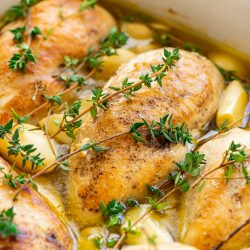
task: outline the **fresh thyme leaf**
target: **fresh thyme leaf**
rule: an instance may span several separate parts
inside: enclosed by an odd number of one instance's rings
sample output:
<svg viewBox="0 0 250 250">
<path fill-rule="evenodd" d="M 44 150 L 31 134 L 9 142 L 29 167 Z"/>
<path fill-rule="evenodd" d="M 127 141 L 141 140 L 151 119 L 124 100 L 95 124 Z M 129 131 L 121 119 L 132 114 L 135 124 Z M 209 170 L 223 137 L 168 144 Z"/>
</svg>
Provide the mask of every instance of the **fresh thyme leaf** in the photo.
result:
<svg viewBox="0 0 250 250">
<path fill-rule="evenodd" d="M 169 207 L 169 204 L 167 202 L 163 202 L 159 203 L 158 202 L 155 198 L 147 197 L 148 198 L 148 202 L 153 209 L 157 212 L 161 213 L 164 212 L 165 209 Z"/>
<path fill-rule="evenodd" d="M 36 61 L 36 59 L 32 53 L 32 52 L 28 46 L 29 45 L 23 44 L 22 44 L 18 46 L 20 50 L 19 49 L 19 54 L 14 54 L 10 60 L 9 61 L 9 65 L 8 63 L 9 68 L 13 70 L 13 71 L 24 72 L 26 68 L 28 62 L 32 62 L 35 63 Z"/>
<path fill-rule="evenodd" d="M 3 139 L 4 139 L 4 138 L 6 134 L 10 134 L 12 133 L 11 130 L 13 126 L 13 119 L 12 119 L 9 121 L 4 125 L 0 125 L 0 138 Z"/>
<path fill-rule="evenodd" d="M 7 238 L 11 236 L 15 236 L 18 235 L 19 232 L 18 231 L 17 226 L 13 221 L 15 215 L 13 209 L 13 207 L 10 208 L 6 210 L 2 210 L 0 213 L 0 238 L 4 238 L 3 239 Z"/>
<path fill-rule="evenodd" d="M 69 56 L 64 56 L 64 64 L 66 68 L 70 68 L 75 66 L 79 64 L 80 60 L 76 58 L 73 58 Z"/>
<path fill-rule="evenodd" d="M 28 8 L 37 3 L 37 0 L 21 0 L 19 4 L 11 7 L 10 8 L 6 13 L 3 18 L 3 23 L 6 24 L 7 24 L 16 20 L 19 18 L 23 18 L 27 16 L 27 12 Z"/>
<path fill-rule="evenodd" d="M 227 181 L 228 182 L 233 174 L 233 170 L 237 168 L 239 164 L 240 167 L 241 165 L 242 171 L 248 184 L 249 179 L 248 174 L 244 165 L 244 161 L 246 160 L 247 156 L 246 152 L 245 152 L 243 147 L 241 144 L 237 144 L 232 141 L 227 151 L 226 152 L 226 160 L 230 162 L 231 161 L 233 161 L 233 163 L 226 166 L 224 173 L 225 176 Z"/>
<path fill-rule="evenodd" d="M 203 55 L 204 53 L 203 49 L 194 43 L 189 42 L 185 42 L 183 46 L 185 50 L 193 52 L 196 52 Z"/>
<path fill-rule="evenodd" d="M 157 235 L 153 235 L 151 236 L 147 236 L 147 240 L 150 245 L 155 246 L 156 246 L 157 240 Z"/>
<path fill-rule="evenodd" d="M 37 37 L 35 36 L 42 35 L 42 33 L 40 29 L 41 28 L 34 26 L 36 27 L 33 27 L 30 31 L 30 35 L 32 40 L 33 40 Z"/>
<path fill-rule="evenodd" d="M 28 115 L 24 115 L 26 116 L 22 117 L 16 113 L 14 109 L 12 108 L 13 117 L 17 120 L 18 124 L 20 124 L 27 123 L 29 120 L 30 116 Z"/>
<path fill-rule="evenodd" d="M 139 202 L 136 200 L 132 199 L 128 199 L 125 201 L 125 205 L 129 207 L 138 207 L 139 206 Z"/>
<path fill-rule="evenodd" d="M 105 242 L 103 237 L 99 236 L 95 237 L 93 240 L 94 244 L 98 249 L 102 249 L 102 247 L 103 247 Z"/>
<path fill-rule="evenodd" d="M 113 248 L 115 246 L 119 239 L 118 237 L 113 237 L 115 238 L 107 239 L 106 246 L 109 248 Z"/>
<path fill-rule="evenodd" d="M 45 99 L 49 101 L 50 102 L 52 103 L 50 104 L 55 104 L 55 103 L 60 106 L 62 103 L 62 101 L 61 96 L 57 95 L 56 96 L 52 96 L 44 95 Z"/>
<path fill-rule="evenodd" d="M 128 220 L 128 221 L 127 225 L 122 227 L 123 231 L 127 234 L 136 235 L 136 230 L 132 228 L 132 224 L 131 220 Z"/>
<path fill-rule="evenodd" d="M 238 72 L 230 70 L 226 70 L 218 65 L 216 65 L 223 77 L 225 81 L 225 83 L 228 83 L 234 80 L 240 80 L 240 78 L 235 74 Z"/>
<path fill-rule="evenodd" d="M 152 186 L 147 184 L 146 187 L 147 185 L 147 189 L 149 193 L 149 194 L 154 195 L 159 198 L 163 196 L 163 191 L 156 187 L 157 186 Z"/>
<path fill-rule="evenodd" d="M 100 43 L 100 47 L 99 51 L 92 56 L 91 55 L 92 51 L 91 50 L 89 54 L 85 59 L 91 69 L 95 69 L 100 70 L 102 65 L 102 60 L 103 56 L 111 56 L 115 54 L 116 54 L 116 49 L 120 48 L 126 44 L 128 39 L 128 38 L 124 32 L 120 32 L 113 28 L 110 32 Z"/>
<path fill-rule="evenodd" d="M 99 153 L 109 150 L 111 148 L 101 146 L 96 143 L 92 143 L 92 144 L 90 143 L 86 143 L 88 144 L 84 144 L 81 148 L 82 151 L 86 151 L 90 149 L 91 149 L 96 152 Z"/>
<path fill-rule="evenodd" d="M 241 163 L 241 165 L 246 158 L 246 153 L 243 149 L 241 144 L 235 144 L 234 141 L 232 141 L 229 148 L 228 158 L 226 158 L 230 161 L 235 161 L 237 163 Z"/>
<path fill-rule="evenodd" d="M 6 13 L 3 18 L 4 25 L 5 24 L 7 24 L 25 16 L 25 15 L 22 5 L 15 5 L 11 7 L 10 8 Z"/>
<path fill-rule="evenodd" d="M 179 172 L 173 172 L 175 173 L 170 173 L 169 176 L 170 179 L 174 180 L 175 184 L 175 186 L 179 188 L 181 192 L 186 192 L 190 189 L 190 185 L 187 181 L 183 173 Z"/>
<path fill-rule="evenodd" d="M 164 54 L 162 58 L 163 62 L 170 68 L 174 66 L 175 61 L 179 60 L 180 58 L 179 48 L 175 48 L 171 51 L 166 50 L 168 49 L 164 49 Z"/>
<path fill-rule="evenodd" d="M 97 2 L 97 0 L 83 0 L 81 6 L 80 7 L 80 11 L 83 11 L 89 8 L 94 8 Z"/>
<path fill-rule="evenodd" d="M 66 76 L 62 75 L 60 76 L 60 80 L 64 81 L 64 84 L 66 88 L 69 88 L 72 84 L 73 83 L 78 83 L 79 86 L 84 86 L 85 84 L 85 79 L 81 76 L 74 74 L 70 76 Z"/>
<path fill-rule="evenodd" d="M 99 88 L 97 89 L 93 89 L 91 90 L 93 95 L 92 96 L 90 100 L 88 100 L 88 101 L 93 103 L 93 107 L 90 111 L 91 114 L 93 118 L 96 118 L 97 112 L 97 107 L 98 107 L 105 110 L 108 108 L 108 102 L 103 102 L 100 104 L 97 103 L 108 96 L 108 94 L 104 93 L 105 92 L 101 89 Z"/>
<path fill-rule="evenodd" d="M 110 227 L 120 224 L 122 224 L 125 211 L 126 211 L 126 206 L 122 203 L 115 200 L 110 201 L 106 207 L 102 201 L 100 204 L 100 208 L 103 216 L 107 221 L 107 226 Z"/>
<path fill-rule="evenodd" d="M 173 125 L 172 122 L 172 115 L 168 114 L 161 118 L 160 118 L 159 122 L 152 121 L 150 125 L 148 123 L 145 119 L 142 119 L 144 123 L 136 123 L 130 127 L 130 132 L 133 138 L 137 141 L 144 143 L 146 142 L 139 131 L 137 130 L 143 126 L 145 126 L 153 140 L 158 137 L 165 137 L 166 141 L 170 143 L 182 143 L 184 146 L 187 142 L 191 143 L 192 139 L 192 137 L 188 129 L 184 123 L 180 125 Z M 168 125 L 167 127 L 166 123 L 167 121 Z"/>
<path fill-rule="evenodd" d="M 33 144 L 24 145 L 24 146 L 20 144 L 19 134 L 19 130 L 17 129 L 16 129 L 12 136 L 12 140 L 10 141 L 9 142 L 10 146 L 8 146 L 8 155 L 18 156 L 18 154 L 21 154 L 23 167 L 25 166 L 27 162 L 30 162 L 33 170 L 44 165 L 44 159 L 40 158 L 40 153 L 39 153 L 36 155 L 32 154 L 38 149 L 35 148 Z"/>
<path fill-rule="evenodd" d="M 100 44 L 101 45 L 103 50 L 105 51 L 107 56 L 113 55 L 113 53 L 112 49 L 117 49 L 122 47 L 125 45 L 126 45 L 128 39 L 127 35 L 123 32 L 118 32 L 116 28 L 112 28 L 110 32 L 107 37 L 102 40 Z"/>
<path fill-rule="evenodd" d="M 246 184 L 249 184 L 250 182 L 250 177 L 245 165 L 243 163 L 242 165 L 242 172 L 244 175 L 246 182 Z"/>
<path fill-rule="evenodd" d="M 206 163 L 205 159 L 205 155 L 198 152 L 190 152 L 185 155 L 185 160 L 178 163 L 176 163 L 177 167 L 182 171 L 189 174 L 194 177 L 194 176 L 198 176 L 200 174 L 201 166 L 202 165 Z"/>
<path fill-rule="evenodd" d="M 218 129 L 220 131 L 228 131 L 229 128 L 228 127 L 229 124 L 227 123 L 229 122 L 227 118 L 221 125 Z"/>
<path fill-rule="evenodd" d="M 38 187 L 36 183 L 34 182 L 32 178 L 29 178 L 29 181 L 32 187 L 35 191 L 38 191 Z"/>
<path fill-rule="evenodd" d="M 24 35 L 26 30 L 26 26 L 21 26 L 23 27 L 18 27 L 14 29 L 10 30 L 14 37 L 13 36 L 13 40 L 17 42 L 18 43 L 22 43 L 24 38 Z"/>
<path fill-rule="evenodd" d="M 7 173 L 4 172 L 3 169 L 0 169 L 0 173 L 1 171 L 3 175 L 3 180 L 4 184 L 9 186 L 11 188 L 15 189 L 19 187 L 21 185 L 25 183 L 26 183 L 26 174 L 24 173 L 19 174 L 15 176 L 14 177 L 11 170 Z"/>
<path fill-rule="evenodd" d="M 108 151 L 110 148 L 97 145 L 98 144 L 93 144 L 92 147 L 93 150 L 98 153 L 105 152 L 103 151 Z"/>
<path fill-rule="evenodd" d="M 74 170 L 70 167 L 69 162 L 70 161 L 67 160 L 60 162 L 59 168 L 60 168 L 64 171 L 69 172 L 67 171 L 71 171 Z"/>
<path fill-rule="evenodd" d="M 148 73 L 147 74 L 141 75 L 139 78 L 143 83 L 146 87 L 151 88 L 151 85 L 153 81 L 151 77 L 150 77 Z"/>
</svg>

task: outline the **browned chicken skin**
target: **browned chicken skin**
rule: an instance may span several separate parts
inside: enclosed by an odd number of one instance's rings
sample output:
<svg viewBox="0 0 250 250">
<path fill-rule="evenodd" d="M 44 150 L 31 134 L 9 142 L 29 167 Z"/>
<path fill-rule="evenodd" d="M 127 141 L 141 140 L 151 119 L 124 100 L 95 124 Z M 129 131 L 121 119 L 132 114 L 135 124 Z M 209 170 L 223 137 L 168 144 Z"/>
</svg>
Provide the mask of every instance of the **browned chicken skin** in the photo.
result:
<svg viewBox="0 0 250 250">
<path fill-rule="evenodd" d="M 18 201 L 14 202 L 12 200 L 17 190 L 12 189 L 1 181 L 0 184 L 0 211 L 8 209 L 14 205 L 14 222 L 17 226 L 19 233 L 17 237 L 10 237 L 6 239 L 0 239 L 0 250 L 26 250 L 30 249 L 35 250 L 62 250 L 60 249 L 69 250 L 73 250 L 73 243 L 72 236 L 63 222 L 59 219 L 57 215 L 47 203 L 47 200 L 42 197 L 36 192 L 27 187 L 25 187 L 18 197 Z M 0 157 L 0 167 L 4 167 L 4 172 L 8 174 L 9 167 L 7 163 Z M 0 180 L 2 177 L 2 172 L 0 175 Z"/>
<path fill-rule="evenodd" d="M 181 51 L 181 59 L 177 62 L 175 67 L 169 71 L 164 79 L 162 88 L 156 83 L 149 89 L 145 87 L 138 91 L 132 102 L 121 96 L 115 97 L 110 103 L 110 108 L 106 111 L 99 110 L 97 119 L 93 122 L 91 118 L 87 119 L 78 136 L 74 147 L 76 148 L 85 143 L 90 139 L 96 141 L 129 130 L 130 125 L 144 118 L 149 121 L 157 120 L 168 113 L 173 114 L 174 123 L 186 122 L 188 126 L 192 131 L 201 129 L 213 116 L 218 106 L 219 97 L 223 88 L 223 80 L 216 68 L 209 60 L 195 53 Z M 83 216 L 79 216 L 80 211 L 98 210 L 100 201 L 108 202 L 113 199 L 124 200 L 128 198 L 142 199 L 146 194 L 145 184 L 155 184 L 165 178 L 174 167 L 174 161 L 181 160 L 187 151 L 185 146 L 172 144 L 166 147 L 161 147 L 154 145 L 145 145 L 134 141 L 131 135 L 126 135 L 102 144 L 112 149 L 102 154 L 98 154 L 91 152 L 83 153 L 71 158 L 71 164 L 74 169 L 70 174 L 69 183 L 69 205 L 78 208 L 73 211 L 80 221 Z M 120 85 L 123 80 L 128 77 L 130 81 L 138 81 L 138 76 L 142 73 L 149 72 L 150 64 L 157 65 L 162 62 L 163 49 L 143 53 L 120 68 L 114 77 L 113 76 L 104 88 L 107 92 L 110 85 Z"/>
<path fill-rule="evenodd" d="M 43 91 L 41 91 L 33 98 L 36 91 L 36 87 L 41 83 L 47 88 L 46 94 L 51 95 L 56 94 L 63 86 L 57 81 L 51 84 L 54 80 L 53 76 L 58 74 L 60 70 L 59 65 L 62 64 L 66 55 L 76 58 L 83 58 L 90 47 L 96 47 L 100 39 L 107 35 L 110 30 L 115 24 L 114 20 L 105 10 L 98 6 L 94 9 L 89 9 L 79 12 L 81 0 L 44 0 L 31 8 L 30 15 L 30 20 L 32 27 L 38 26 L 46 38 L 36 38 L 31 44 L 31 49 L 37 60 L 37 64 L 29 63 L 25 74 L 14 72 L 8 68 L 8 62 L 14 53 L 18 53 L 17 45 L 13 40 L 13 35 L 9 30 L 25 25 L 26 20 L 17 21 L 8 25 L 1 31 L 0 42 L 0 86 L 1 90 L 0 95 L 0 124 L 6 122 L 10 117 L 12 113 L 10 108 L 13 108 L 22 115 L 27 114 L 41 104 L 43 100 Z M 43 114 L 39 111 L 38 118 L 41 118 Z"/>
<path fill-rule="evenodd" d="M 184 231 L 183 242 L 195 246 L 201 250 L 210 250 L 222 241 L 226 239 L 229 234 L 250 218 L 250 186 L 246 184 L 245 179 L 232 179 L 227 184 L 224 178 L 224 169 L 220 169 L 207 176 L 211 178 L 222 178 L 220 179 L 207 179 L 205 185 L 200 192 L 192 191 L 188 191 L 185 201 L 185 213 L 187 217 L 184 222 L 181 222 Z M 215 139 L 208 142 L 199 149 L 200 152 L 204 153 L 207 163 L 202 172 L 206 173 L 220 165 L 224 157 L 224 153 L 229 147 L 232 141 L 239 143 L 245 147 L 245 151 L 249 152 L 250 146 L 250 132 L 242 129 L 234 129 Z M 250 225 L 239 232 L 220 249 L 228 250 L 241 249 L 245 247 L 249 247 L 250 237 Z M 239 168 L 234 170 L 233 178 L 243 176 L 241 169 Z M 249 159 L 246 165 L 249 172 L 250 163 Z"/>
</svg>

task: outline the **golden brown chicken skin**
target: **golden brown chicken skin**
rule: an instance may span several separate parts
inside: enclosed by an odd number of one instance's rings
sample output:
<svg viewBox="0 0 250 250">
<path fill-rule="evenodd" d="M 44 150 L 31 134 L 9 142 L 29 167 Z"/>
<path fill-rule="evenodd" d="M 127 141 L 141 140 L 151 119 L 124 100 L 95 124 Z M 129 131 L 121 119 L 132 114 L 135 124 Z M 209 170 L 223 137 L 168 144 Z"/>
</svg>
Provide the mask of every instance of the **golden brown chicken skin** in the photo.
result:
<svg viewBox="0 0 250 250">
<path fill-rule="evenodd" d="M 209 179 L 205 180 L 205 185 L 200 192 L 192 191 L 188 191 L 185 201 L 185 213 L 187 216 L 183 223 L 183 228 L 186 232 L 183 238 L 183 242 L 197 247 L 198 249 L 205 250 L 213 249 L 218 244 L 227 238 L 229 234 L 250 218 L 250 186 L 246 183 L 245 179 L 232 179 L 227 183 L 224 178 L 224 169 L 220 169 L 207 176 L 211 178 L 220 178 L 218 179 Z M 203 170 L 203 174 L 221 165 L 225 152 L 233 141 L 237 144 L 239 143 L 245 147 L 245 151 L 249 152 L 250 146 L 250 132 L 245 130 L 236 128 L 203 145 L 198 151 L 204 153 L 207 163 Z M 241 249 L 245 247 L 249 247 L 250 237 L 250 226 L 248 225 L 233 237 L 221 248 L 226 250 Z M 242 177 L 243 175 L 240 167 L 234 170 L 233 178 Z M 250 160 L 246 165 L 249 172 L 250 166 Z"/>
<path fill-rule="evenodd" d="M 22 115 L 27 114 L 38 106 L 43 102 L 43 94 L 54 95 L 64 86 L 52 77 L 61 73 L 60 65 L 64 62 L 64 56 L 68 56 L 76 58 L 83 58 L 90 47 L 96 47 L 101 39 L 107 35 L 110 30 L 115 24 L 114 20 L 110 14 L 102 8 L 97 6 L 93 9 L 87 9 L 81 12 L 79 11 L 82 0 L 43 0 L 30 9 L 30 25 L 41 29 L 43 36 L 37 37 L 31 44 L 31 49 L 37 60 L 37 63 L 29 63 L 25 74 L 21 73 L 15 72 L 8 68 L 8 62 L 14 53 L 18 53 L 17 45 L 13 39 L 13 35 L 9 30 L 19 27 L 24 26 L 27 20 L 20 20 L 8 25 L 1 31 L 0 40 L 0 48 L 1 52 L 0 57 L 0 124 L 6 122 L 12 114 L 11 108 L 13 108 Z M 36 91 L 42 82 L 42 89 L 46 88 L 46 91 Z M 37 116 L 41 118 L 43 114 L 40 112 Z"/>
<path fill-rule="evenodd" d="M 223 86 L 223 80 L 216 68 L 209 60 L 195 53 L 180 51 L 181 58 L 169 72 L 163 80 L 162 88 L 155 82 L 150 89 L 144 87 L 138 91 L 131 102 L 120 95 L 111 100 L 110 107 L 107 111 L 100 110 L 97 119 L 93 122 L 90 116 L 82 127 L 75 144 L 74 149 L 91 140 L 97 141 L 128 130 L 132 124 L 144 118 L 148 121 L 157 120 L 167 114 L 173 114 L 173 123 L 180 123 L 185 122 L 192 131 L 201 129 L 213 116 L 218 106 L 218 102 Z M 135 142 L 131 135 L 125 135 L 102 144 L 112 149 L 100 155 L 92 152 L 85 152 L 71 158 L 71 166 L 75 169 L 70 174 L 68 186 L 69 204 L 77 208 L 74 213 L 78 214 L 82 210 L 98 210 L 100 201 L 108 202 L 113 199 L 124 200 L 128 198 L 142 199 L 146 194 L 146 184 L 153 185 L 164 179 L 175 166 L 174 162 L 182 159 L 188 149 L 182 145 L 171 144 L 165 147 L 157 145 L 151 145 Z M 119 69 L 115 76 L 111 78 L 105 87 L 106 92 L 109 86 L 119 86 L 125 78 L 136 83 L 141 73 L 150 72 L 150 64 L 157 65 L 162 62 L 163 49 L 141 54 Z"/>
<path fill-rule="evenodd" d="M 30 249 L 35 250 L 73 250 L 73 243 L 72 236 L 63 222 L 59 219 L 57 215 L 47 203 L 47 201 L 36 192 L 28 187 L 25 187 L 18 197 L 17 201 L 13 203 L 13 198 L 16 192 L 16 190 L 10 188 L 8 185 L 4 184 L 2 178 L 3 174 L 0 172 L 0 212 L 4 209 L 6 210 L 13 206 L 15 215 L 14 218 L 14 222 L 17 226 L 19 233 L 17 236 L 12 236 L 6 239 L 0 238 L 0 250 L 26 250 Z M 8 173 L 9 167 L 7 163 L 0 157 L 0 167 L 4 168 L 3 172 Z"/>
</svg>

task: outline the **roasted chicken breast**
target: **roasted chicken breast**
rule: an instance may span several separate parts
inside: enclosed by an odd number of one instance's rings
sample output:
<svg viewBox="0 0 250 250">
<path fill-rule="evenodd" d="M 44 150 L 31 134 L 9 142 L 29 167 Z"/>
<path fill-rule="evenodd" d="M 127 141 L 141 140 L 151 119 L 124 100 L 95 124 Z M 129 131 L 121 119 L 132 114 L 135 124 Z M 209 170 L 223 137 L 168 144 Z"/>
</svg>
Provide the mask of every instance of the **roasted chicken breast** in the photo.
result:
<svg viewBox="0 0 250 250">
<path fill-rule="evenodd" d="M 7 250 L 26 250 L 30 249 L 35 250 L 73 250 L 73 243 L 72 236 L 63 222 L 59 218 L 56 212 L 48 205 L 48 201 L 39 195 L 36 191 L 32 190 L 28 187 L 25 187 L 18 197 L 17 201 L 13 203 L 13 198 L 17 190 L 12 189 L 1 180 L 0 185 L 0 211 L 8 209 L 13 206 L 15 215 L 14 218 L 14 222 L 17 226 L 19 234 L 15 236 L 4 239 L 0 237 L 0 249 Z M 8 173 L 10 168 L 8 164 L 0 157 L 0 167 L 3 168 L 3 172 Z M 3 173 L 0 173 L 0 180 L 3 176 Z M 13 170 L 11 174 L 15 174 Z"/>
<path fill-rule="evenodd" d="M 0 39 L 0 86 L 1 90 L 0 95 L 0 124 L 5 122 L 10 118 L 12 113 L 11 109 L 15 109 L 18 114 L 23 115 L 27 114 L 38 106 L 44 101 L 43 94 L 53 95 L 64 87 L 60 82 L 55 80 L 54 76 L 60 74 L 61 70 L 60 66 L 64 60 L 64 56 L 69 56 L 75 58 L 83 58 L 86 54 L 89 48 L 97 46 L 100 39 L 107 35 L 111 28 L 115 26 L 115 22 L 111 15 L 105 10 L 97 5 L 95 9 L 87 9 L 81 12 L 80 11 L 81 0 L 44 0 L 33 6 L 30 10 L 30 18 L 29 22 L 32 27 L 39 27 L 43 35 L 32 41 L 30 47 L 38 62 L 28 64 L 25 74 L 11 71 L 8 67 L 8 62 L 14 53 L 18 53 L 17 45 L 10 30 L 24 26 L 27 20 L 19 20 L 8 25 L 1 30 Z M 41 119 L 45 114 L 40 111 L 33 120 Z"/>
<path fill-rule="evenodd" d="M 224 177 L 224 173 L 225 169 L 222 168 L 210 174 L 208 177 L 213 179 L 205 179 L 205 185 L 200 192 L 192 191 L 188 191 L 185 201 L 185 212 L 186 216 L 185 221 L 180 223 L 183 227 L 184 233 L 183 242 L 195 246 L 199 249 L 204 250 L 212 249 L 219 243 L 227 238 L 227 236 L 235 230 L 248 219 L 250 218 L 250 186 L 246 184 L 246 179 L 232 179 L 227 183 Z M 229 147 L 232 141 L 237 144 L 239 143 L 243 146 L 245 151 L 249 152 L 250 146 L 250 132 L 245 130 L 236 128 L 204 144 L 198 151 L 204 153 L 207 163 L 202 172 L 206 173 L 219 166 L 223 160 L 224 154 Z M 221 249 L 242 249 L 249 246 L 250 238 L 250 226 L 248 225 L 228 241 Z M 234 170 L 233 178 L 242 177 L 244 176 L 240 167 Z M 245 164 L 250 173 L 250 160 Z"/>
<path fill-rule="evenodd" d="M 138 91 L 131 102 L 121 95 L 112 99 L 109 104 L 110 108 L 106 111 L 99 110 L 97 118 L 94 122 L 90 116 L 82 127 L 74 145 L 73 150 L 77 148 L 90 140 L 97 141 L 128 130 L 132 124 L 144 118 L 148 121 L 157 120 L 167 114 L 173 114 L 173 120 L 174 124 L 185 122 L 192 132 L 201 129 L 210 121 L 218 106 L 219 98 L 223 88 L 223 78 L 213 64 L 207 59 L 196 53 L 180 51 L 181 59 L 177 61 L 175 66 L 167 72 L 161 88 L 157 83 L 153 83 L 152 88 L 144 87 Z M 98 210 L 100 201 L 108 202 L 113 199 L 124 200 L 128 198 L 142 199 L 146 194 L 145 184 L 153 185 L 164 179 L 175 166 L 174 161 L 180 161 L 188 150 L 182 145 L 171 144 L 165 147 L 153 144 L 149 145 L 136 142 L 130 135 L 125 135 L 104 143 L 103 146 L 110 147 L 110 150 L 102 154 L 98 154 L 91 152 L 84 152 L 71 158 L 70 163 L 74 170 L 70 174 L 68 184 L 68 204 L 75 207 L 74 211 L 80 221 L 83 216 L 79 216 L 80 210 Z M 140 74 L 150 72 L 150 64 L 157 65 L 162 62 L 163 49 L 143 53 L 121 67 L 105 86 L 105 91 L 112 92 L 107 87 L 112 86 L 120 86 L 124 79 L 128 78 L 129 82 L 137 82 Z"/>
</svg>

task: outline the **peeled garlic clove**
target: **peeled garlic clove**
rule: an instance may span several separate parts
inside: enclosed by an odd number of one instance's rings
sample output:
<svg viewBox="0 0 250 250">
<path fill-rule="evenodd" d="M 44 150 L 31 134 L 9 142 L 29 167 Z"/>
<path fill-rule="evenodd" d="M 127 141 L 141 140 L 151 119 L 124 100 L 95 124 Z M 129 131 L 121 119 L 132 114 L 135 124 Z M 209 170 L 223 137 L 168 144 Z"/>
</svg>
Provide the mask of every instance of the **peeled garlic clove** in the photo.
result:
<svg viewBox="0 0 250 250">
<path fill-rule="evenodd" d="M 36 148 L 35 152 L 31 153 L 32 157 L 40 153 L 40 158 L 45 160 L 43 160 L 44 166 L 32 167 L 32 163 L 28 161 L 26 163 L 23 167 L 23 158 L 20 153 L 16 156 L 8 154 L 8 148 L 10 145 L 9 141 L 5 138 L 6 139 L 0 139 L 0 153 L 16 167 L 25 172 L 30 173 L 35 173 L 43 169 L 51 164 L 55 162 L 57 153 L 55 146 L 51 140 L 53 151 L 51 147 L 47 137 L 45 136 L 43 131 L 39 130 L 35 126 L 28 124 L 23 124 L 22 126 L 18 126 L 12 129 L 13 134 L 17 128 L 19 130 L 19 134 L 20 144 L 23 146 L 30 144 L 34 145 L 34 148 Z M 51 172 L 57 166 L 54 166 L 44 172 L 47 173 Z M 56 154 L 54 156 L 53 150 Z"/>
<path fill-rule="evenodd" d="M 128 234 L 126 240 L 126 244 L 131 245 L 143 244 L 143 243 L 147 242 L 147 235 L 151 237 L 152 236 L 157 235 L 157 239 L 156 240 L 157 244 L 166 243 L 172 242 L 173 240 L 171 235 L 170 234 L 158 219 L 150 214 L 146 216 L 133 228 L 135 230 L 135 234 Z M 132 224 L 140 218 L 149 208 L 150 207 L 146 205 L 142 205 L 142 206 L 134 208 L 128 211 L 125 216 L 125 221 L 122 227 L 123 228 L 128 226 L 129 220 L 131 224 Z"/>
<path fill-rule="evenodd" d="M 47 117 L 43 118 L 39 123 L 39 126 L 43 129 L 45 130 L 46 126 L 48 126 L 47 131 L 48 129 L 48 134 L 51 136 L 56 133 L 59 129 L 60 125 L 62 122 L 63 118 L 63 114 L 52 114 L 54 115 L 50 115 L 47 119 Z M 65 132 L 61 132 L 53 138 L 55 139 L 55 140 L 63 144 L 71 144 L 73 140 L 73 139 L 68 136 Z"/>
<path fill-rule="evenodd" d="M 54 114 L 44 118 L 39 122 L 39 126 L 44 130 L 46 129 L 48 130 L 48 134 L 51 136 L 55 134 L 59 129 L 61 124 L 62 124 L 63 118 L 63 114 Z M 66 132 L 60 132 L 59 134 L 54 137 L 54 139 L 60 143 L 65 144 L 71 144 L 73 140 L 73 139 L 66 134 Z M 90 98 L 86 97 L 81 102 L 81 106 L 79 110 L 79 114 L 80 113 L 86 109 L 91 106 L 91 102 L 87 101 Z M 83 122 L 85 120 L 88 114 L 87 112 L 85 115 L 84 115 L 80 118 Z M 67 118 L 68 121 L 72 120 L 70 119 L 72 118 Z M 74 131 L 77 132 L 77 129 Z"/>
<path fill-rule="evenodd" d="M 227 121 L 227 125 L 231 124 L 235 122 L 241 118 L 243 116 L 247 106 L 249 97 L 248 98 L 248 94 L 243 87 L 239 81 L 232 81 L 225 90 L 221 98 L 219 108 L 216 117 L 216 123 L 218 127 L 221 127 L 223 123 Z M 239 121 L 238 124 L 235 124 L 236 126 L 241 124 L 241 121 Z"/>
<path fill-rule="evenodd" d="M 153 50 L 160 48 L 160 46 L 156 44 L 152 43 L 148 43 L 150 44 L 136 46 L 136 47 L 131 48 L 131 50 L 137 54 L 143 53 L 148 51 Z"/>
<path fill-rule="evenodd" d="M 236 74 L 240 76 L 244 77 L 246 73 L 246 69 L 245 68 L 236 58 L 224 53 L 218 52 L 212 52 L 214 53 L 210 53 L 208 56 L 210 59 L 212 61 L 217 65 L 228 71 L 235 71 Z"/>
<path fill-rule="evenodd" d="M 171 30 L 170 26 L 160 23 L 156 22 L 152 22 L 151 24 L 150 22 L 150 27 L 152 27 L 154 29 L 158 30 L 167 31 L 167 32 Z"/>
<path fill-rule="evenodd" d="M 152 39 L 153 37 L 153 33 L 152 31 L 149 27 L 142 23 L 132 22 L 124 22 L 122 25 L 122 30 L 126 33 L 133 38 L 143 40 L 148 39 Z"/>
<path fill-rule="evenodd" d="M 118 49 L 116 55 L 108 56 L 104 56 L 103 59 L 102 70 L 101 72 L 97 72 L 95 75 L 97 78 L 106 79 L 106 80 L 110 78 L 117 70 L 122 64 L 127 62 L 131 60 L 131 59 L 135 57 L 135 53 L 132 52 L 132 51 L 125 49 Z"/>
</svg>

